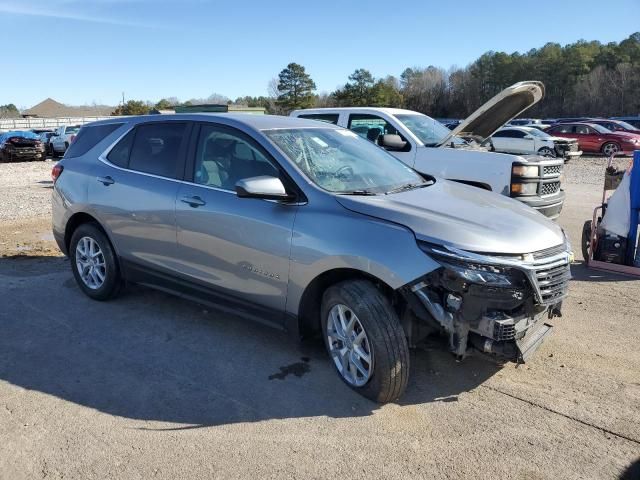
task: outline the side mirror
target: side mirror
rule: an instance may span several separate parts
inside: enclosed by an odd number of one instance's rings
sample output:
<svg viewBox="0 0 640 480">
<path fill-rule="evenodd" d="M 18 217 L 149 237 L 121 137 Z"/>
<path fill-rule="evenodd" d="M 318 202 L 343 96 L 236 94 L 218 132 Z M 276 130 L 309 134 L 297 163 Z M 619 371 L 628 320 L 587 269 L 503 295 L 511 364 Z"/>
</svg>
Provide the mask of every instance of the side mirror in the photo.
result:
<svg viewBox="0 0 640 480">
<path fill-rule="evenodd" d="M 391 151 L 404 151 L 407 145 L 407 142 L 401 139 L 400 135 L 394 134 L 384 134 L 379 136 L 378 141 L 379 146 Z"/>
<path fill-rule="evenodd" d="M 238 197 L 243 198 L 255 198 L 271 200 L 276 200 L 289 201 L 294 199 L 294 196 L 287 193 L 282 181 L 278 177 L 264 176 L 259 176 L 240 180 L 236 183 L 235 188 Z"/>
</svg>

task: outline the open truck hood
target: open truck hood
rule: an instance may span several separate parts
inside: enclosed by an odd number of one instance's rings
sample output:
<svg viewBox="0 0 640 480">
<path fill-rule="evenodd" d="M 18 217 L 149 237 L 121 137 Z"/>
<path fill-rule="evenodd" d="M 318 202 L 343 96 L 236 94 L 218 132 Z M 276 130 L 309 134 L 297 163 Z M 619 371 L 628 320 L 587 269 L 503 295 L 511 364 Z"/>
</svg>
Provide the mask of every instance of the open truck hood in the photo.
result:
<svg viewBox="0 0 640 480">
<path fill-rule="evenodd" d="M 477 143 L 481 144 L 495 133 L 501 127 L 541 100 L 544 96 L 545 90 L 543 83 L 536 81 L 523 81 L 510 86 L 492 98 L 478 109 L 455 128 L 438 146 L 445 146 L 453 138 L 457 136 L 464 138 L 473 138 Z"/>
</svg>

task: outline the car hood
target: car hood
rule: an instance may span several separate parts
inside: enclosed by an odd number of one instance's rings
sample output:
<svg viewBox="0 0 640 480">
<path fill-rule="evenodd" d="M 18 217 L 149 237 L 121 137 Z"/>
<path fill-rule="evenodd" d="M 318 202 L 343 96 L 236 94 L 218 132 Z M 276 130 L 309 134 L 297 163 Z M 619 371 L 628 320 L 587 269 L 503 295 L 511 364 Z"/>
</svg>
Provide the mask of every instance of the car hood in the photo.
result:
<svg viewBox="0 0 640 480">
<path fill-rule="evenodd" d="M 440 142 L 440 146 L 446 145 L 455 135 L 464 138 L 472 138 L 479 143 L 483 143 L 505 124 L 538 102 L 544 97 L 545 89 L 543 83 L 535 81 L 524 81 L 515 84 L 507 88 L 489 100 L 457 126 L 445 139 Z"/>
<path fill-rule="evenodd" d="M 474 252 L 501 254 L 525 254 L 557 246 L 564 242 L 564 234 L 559 226 L 541 214 L 516 200 L 476 188 L 454 182 L 438 179 L 434 185 L 395 194 L 370 196 L 337 196 L 337 201 L 346 208 L 352 211 L 405 226 L 413 231 L 417 239 Z"/>
<path fill-rule="evenodd" d="M 577 138 L 573 138 L 561 137 L 552 136 L 546 139 L 551 141 L 564 143 L 566 142 L 570 143 L 573 142 L 577 142 Z"/>
</svg>

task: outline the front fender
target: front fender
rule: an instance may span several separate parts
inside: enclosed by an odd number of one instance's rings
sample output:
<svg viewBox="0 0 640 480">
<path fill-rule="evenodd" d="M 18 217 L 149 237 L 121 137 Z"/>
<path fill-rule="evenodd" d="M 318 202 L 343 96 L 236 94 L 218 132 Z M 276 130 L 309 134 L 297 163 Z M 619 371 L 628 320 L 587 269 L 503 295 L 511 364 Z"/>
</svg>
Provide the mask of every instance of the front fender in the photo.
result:
<svg viewBox="0 0 640 480">
<path fill-rule="evenodd" d="M 289 283 L 286 308 L 288 313 L 296 315 L 305 289 L 315 279 L 324 273 L 332 270 L 345 269 L 362 272 L 383 282 L 391 288 L 396 289 L 440 266 L 428 257 L 417 245 L 415 236 L 411 230 L 403 226 L 373 218 L 344 209 L 337 214 L 327 211 L 322 213 L 315 211 L 307 211 L 303 208 L 297 215 L 292 244 Z"/>
</svg>

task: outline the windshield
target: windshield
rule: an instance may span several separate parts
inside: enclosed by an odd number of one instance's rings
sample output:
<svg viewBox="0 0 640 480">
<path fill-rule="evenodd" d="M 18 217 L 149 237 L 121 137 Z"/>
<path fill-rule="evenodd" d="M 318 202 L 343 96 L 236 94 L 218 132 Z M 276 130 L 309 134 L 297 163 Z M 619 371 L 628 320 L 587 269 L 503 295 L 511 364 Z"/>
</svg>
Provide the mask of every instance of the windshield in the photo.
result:
<svg viewBox="0 0 640 480">
<path fill-rule="evenodd" d="M 330 192 L 346 194 L 371 194 L 388 193 L 395 190 L 426 185 L 426 181 L 413 170 L 381 148 L 348 130 L 341 129 L 304 128 L 302 129 L 289 129 L 267 130 L 265 134 L 313 182 L 320 187 Z"/>
<path fill-rule="evenodd" d="M 451 131 L 441 123 L 425 115 L 415 114 L 396 114 L 395 117 L 408 129 L 426 146 L 438 146 L 449 135 Z M 465 144 L 464 140 L 455 137 L 454 142 L 458 144 Z"/>
<path fill-rule="evenodd" d="M 629 123 L 620 120 L 616 120 L 616 123 L 623 128 L 627 130 L 634 130 L 632 131 L 639 130 L 639 129 Z"/>
<path fill-rule="evenodd" d="M 534 136 L 542 138 L 547 138 L 551 136 L 549 134 L 545 132 L 534 128 L 531 128 L 526 130 L 528 134 L 530 134 Z"/>
</svg>

